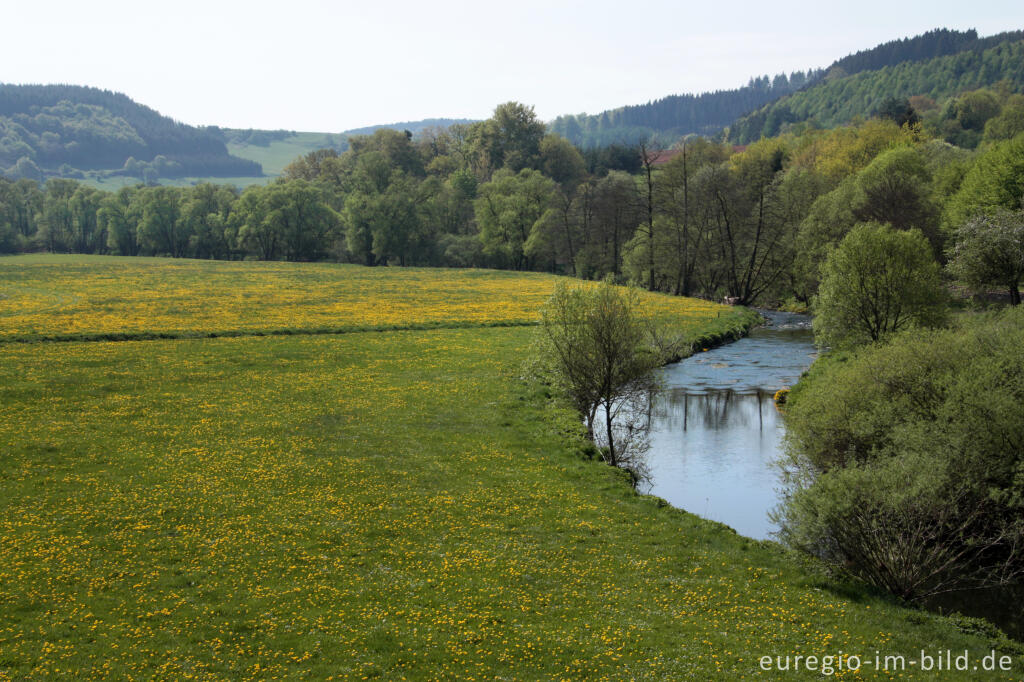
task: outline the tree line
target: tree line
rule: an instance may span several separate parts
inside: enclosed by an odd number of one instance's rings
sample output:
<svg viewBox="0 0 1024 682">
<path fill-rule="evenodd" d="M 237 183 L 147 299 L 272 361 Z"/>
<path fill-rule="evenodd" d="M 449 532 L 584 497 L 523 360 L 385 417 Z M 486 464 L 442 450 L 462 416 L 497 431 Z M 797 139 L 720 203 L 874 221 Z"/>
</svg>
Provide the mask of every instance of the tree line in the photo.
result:
<svg viewBox="0 0 1024 682">
<path fill-rule="evenodd" d="M 822 261 L 858 223 L 871 222 L 922 233 L 940 263 L 957 240 L 957 230 L 977 214 L 1020 209 L 1024 137 L 988 142 L 978 150 L 965 150 L 933 137 L 920 125 L 878 118 L 828 131 L 810 130 L 738 147 L 692 137 L 667 150 L 644 144 L 603 157 L 584 153 L 563 138 L 547 133 L 531 108 L 515 102 L 500 105 L 490 120 L 412 135 L 388 129 L 350 138 L 348 151 L 320 150 L 296 159 L 276 182 L 244 190 L 206 184 L 188 188 L 134 186 L 111 194 L 68 179 L 53 179 L 41 186 L 28 180 L 0 181 L 0 249 L 8 252 L 29 250 L 230 259 L 334 260 L 368 265 L 478 267 L 548 271 L 589 279 L 631 281 L 651 290 L 753 303 L 778 302 L 810 303 L 818 288 Z"/>
</svg>

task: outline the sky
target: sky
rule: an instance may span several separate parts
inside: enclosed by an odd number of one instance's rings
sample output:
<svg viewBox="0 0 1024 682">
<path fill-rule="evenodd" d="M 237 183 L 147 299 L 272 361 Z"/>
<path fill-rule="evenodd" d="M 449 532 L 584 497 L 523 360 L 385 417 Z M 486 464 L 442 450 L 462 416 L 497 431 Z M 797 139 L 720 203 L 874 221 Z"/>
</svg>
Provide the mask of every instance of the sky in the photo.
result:
<svg viewBox="0 0 1024 682">
<path fill-rule="evenodd" d="M 118 0 L 6 2 L 4 38 L 0 43 L 0 83 L 70 83 L 118 91 L 177 120 L 194 125 L 334 132 L 370 125 L 434 118 L 487 118 L 498 103 L 515 100 L 532 106 L 543 121 L 568 113 L 592 113 L 676 94 L 739 87 L 752 76 L 822 67 L 852 52 L 940 27 L 977 30 L 982 36 L 1024 27 L 1024 2 L 975 0 L 818 2 L 732 0 L 728 2 L 560 0 L 504 2 L 443 0 L 417 2 L 294 0 L 232 2 L 185 0 L 163 3 Z"/>
</svg>

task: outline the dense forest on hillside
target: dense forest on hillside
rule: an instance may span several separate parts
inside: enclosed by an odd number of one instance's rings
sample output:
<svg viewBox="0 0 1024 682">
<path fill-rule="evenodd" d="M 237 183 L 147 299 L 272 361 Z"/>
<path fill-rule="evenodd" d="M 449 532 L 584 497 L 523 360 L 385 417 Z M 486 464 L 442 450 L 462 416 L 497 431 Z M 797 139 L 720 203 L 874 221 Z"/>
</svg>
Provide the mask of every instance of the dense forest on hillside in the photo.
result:
<svg viewBox="0 0 1024 682">
<path fill-rule="evenodd" d="M 646 104 L 629 106 L 603 112 L 597 115 L 565 115 L 557 118 L 551 123 L 550 130 L 585 148 L 599 147 L 617 143 L 631 143 L 652 138 L 664 140 L 673 139 L 689 134 L 711 135 L 718 132 L 742 114 L 797 90 L 820 77 L 821 73 L 812 71 L 807 73 L 779 74 L 772 78 L 765 76 L 750 79 L 747 85 L 737 89 L 716 91 L 711 93 L 674 95 Z"/>
<path fill-rule="evenodd" d="M 966 51 L 980 52 L 1001 43 L 1024 38 L 1024 32 L 1005 33 L 981 39 L 973 29 L 963 32 L 946 29 L 937 29 L 918 36 L 891 41 L 837 60 L 828 67 L 793 73 L 751 78 L 747 85 L 741 88 L 694 95 L 675 95 L 641 105 L 628 106 L 594 115 L 562 115 L 551 124 L 551 130 L 584 148 L 619 143 L 635 143 L 648 139 L 671 141 L 688 134 L 714 135 L 744 115 L 791 94 L 811 89 L 820 82 L 910 62 L 918 62 Z M 778 125 L 772 131 L 773 118 L 765 135 L 770 136 L 778 132 Z M 860 111 L 865 117 L 874 111 Z M 758 138 L 745 135 L 744 141 Z M 780 124 L 789 120 L 783 115 Z M 975 87 L 987 84 L 979 82 Z"/>
<path fill-rule="evenodd" d="M 728 129 L 727 138 L 737 144 L 745 144 L 760 138 L 776 135 L 787 126 L 800 123 L 821 127 L 830 127 L 848 122 L 859 116 L 863 117 L 876 113 L 888 98 L 919 98 L 919 106 L 934 108 L 937 102 L 965 91 L 994 85 L 1001 82 L 1003 90 L 1018 91 L 1024 84 L 1024 44 L 1021 33 L 1002 34 L 1007 38 L 984 50 L 968 49 L 952 55 L 921 61 L 911 61 L 846 76 L 837 71 L 814 87 L 789 95 L 739 119 Z M 992 38 L 976 42 L 980 46 L 991 46 Z"/>
<path fill-rule="evenodd" d="M 0 85 L 0 169 L 5 169 L 8 176 L 38 179 L 46 175 L 74 176 L 81 170 L 110 170 L 141 178 L 147 168 L 161 177 L 180 177 L 188 175 L 221 176 L 250 176 L 262 174 L 258 164 L 229 155 L 222 137 L 215 131 L 182 124 L 133 101 L 124 95 L 94 88 L 66 85 Z"/>
</svg>

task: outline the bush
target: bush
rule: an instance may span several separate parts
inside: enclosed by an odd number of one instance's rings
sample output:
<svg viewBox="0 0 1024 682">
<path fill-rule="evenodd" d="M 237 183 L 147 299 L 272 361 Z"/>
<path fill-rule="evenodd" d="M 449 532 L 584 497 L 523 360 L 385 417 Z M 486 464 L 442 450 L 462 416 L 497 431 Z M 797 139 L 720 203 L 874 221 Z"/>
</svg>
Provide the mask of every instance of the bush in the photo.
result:
<svg viewBox="0 0 1024 682">
<path fill-rule="evenodd" d="M 787 446 L 785 466 L 791 489 L 777 513 L 784 542 L 819 556 L 836 568 L 906 598 L 918 598 L 950 589 L 998 583 L 1024 570 L 1021 546 L 1024 536 L 1024 371 L 1018 352 L 1024 340 L 1024 312 L 1014 310 L 978 318 L 956 330 L 904 332 L 888 343 L 822 361 L 792 392 L 787 406 Z"/>
<path fill-rule="evenodd" d="M 939 265 L 934 259 L 928 242 L 919 230 L 898 231 L 886 225 L 863 223 L 854 228 L 828 257 L 822 268 L 822 279 L 815 305 L 814 332 L 819 343 L 837 348 L 848 347 L 881 339 L 888 335 L 915 325 L 935 325 L 943 320 L 947 297 L 941 281 Z"/>
</svg>

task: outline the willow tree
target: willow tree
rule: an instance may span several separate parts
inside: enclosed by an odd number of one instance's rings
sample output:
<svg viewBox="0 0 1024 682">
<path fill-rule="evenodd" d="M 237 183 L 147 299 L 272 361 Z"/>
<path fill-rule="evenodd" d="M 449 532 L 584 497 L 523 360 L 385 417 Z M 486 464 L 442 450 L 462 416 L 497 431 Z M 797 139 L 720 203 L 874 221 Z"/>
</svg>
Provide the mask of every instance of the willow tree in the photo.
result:
<svg viewBox="0 0 1024 682">
<path fill-rule="evenodd" d="M 605 282 L 595 286 L 559 284 L 541 312 L 540 361 L 554 384 L 579 411 L 583 417 L 589 438 L 602 447 L 606 463 L 629 470 L 635 482 L 646 476 L 643 459 L 646 449 L 643 409 L 656 385 L 654 369 L 661 364 L 661 358 L 648 339 L 648 326 L 640 308 L 639 294 L 636 289 L 617 287 Z"/>
</svg>

